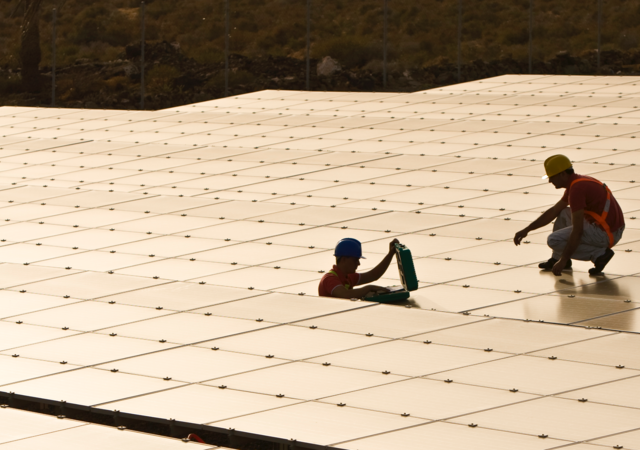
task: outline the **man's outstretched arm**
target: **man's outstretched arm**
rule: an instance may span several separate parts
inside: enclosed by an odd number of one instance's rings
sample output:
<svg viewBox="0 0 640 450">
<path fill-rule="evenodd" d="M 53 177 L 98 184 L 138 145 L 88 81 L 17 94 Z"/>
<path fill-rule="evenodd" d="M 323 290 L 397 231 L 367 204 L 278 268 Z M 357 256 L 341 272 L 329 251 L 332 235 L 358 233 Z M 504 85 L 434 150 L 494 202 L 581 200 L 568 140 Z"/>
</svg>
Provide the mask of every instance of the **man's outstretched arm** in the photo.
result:
<svg viewBox="0 0 640 450">
<path fill-rule="evenodd" d="M 389 245 L 389 252 L 376 267 L 369 271 L 360 274 L 359 285 L 372 283 L 382 277 L 388 268 L 392 260 L 395 255 L 395 244 L 400 242 L 396 239 L 393 239 Z"/>
<path fill-rule="evenodd" d="M 523 229 L 517 232 L 514 237 L 514 241 L 515 245 L 520 245 L 522 239 L 526 237 L 530 231 L 543 227 L 550 223 L 559 216 L 562 211 L 569 205 L 561 199 L 560 201 L 543 213 L 539 218 L 535 220 L 529 225 Z"/>
</svg>

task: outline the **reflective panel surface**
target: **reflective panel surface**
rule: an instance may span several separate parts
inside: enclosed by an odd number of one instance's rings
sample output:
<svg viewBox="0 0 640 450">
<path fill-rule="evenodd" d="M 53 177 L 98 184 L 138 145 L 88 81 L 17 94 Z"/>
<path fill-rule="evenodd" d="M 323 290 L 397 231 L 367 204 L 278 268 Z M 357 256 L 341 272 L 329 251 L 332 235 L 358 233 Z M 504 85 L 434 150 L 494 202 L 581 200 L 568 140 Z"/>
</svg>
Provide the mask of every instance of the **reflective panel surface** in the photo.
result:
<svg viewBox="0 0 640 450">
<path fill-rule="evenodd" d="M 110 111 L 0 107 L 0 258 L 0 396 L 7 391 L 162 418 L 171 418 L 345 449 L 423 449 L 426 441 L 438 447 L 491 449 L 598 448 L 636 445 L 640 406 L 633 395 L 639 378 L 640 250 L 640 146 L 637 142 L 640 77 L 508 75 L 413 93 L 261 91 L 159 111 Z M 545 158 L 565 153 L 577 172 L 606 182 L 622 209 L 626 228 L 602 274 L 591 275 L 592 261 L 574 261 L 559 277 L 537 267 L 552 255 L 547 243 L 551 223 L 528 233 L 519 247 L 513 244 L 514 235 L 559 201 L 563 193 L 543 179 Z M 359 274 L 372 271 L 384 258 L 394 237 L 410 249 L 419 285 L 407 300 L 393 304 L 317 297 L 319 281 L 335 265 L 335 243 L 348 236 L 364 244 Z M 34 433 L 2 444 L 8 448 L 60 448 L 56 434 L 95 429 L 87 424 L 57 431 L 41 424 Z M 375 284 L 386 286 L 401 284 L 394 258 Z M 128 443 L 105 438 L 90 438 L 127 448 Z M 75 448 L 80 433 L 65 448 Z"/>
</svg>

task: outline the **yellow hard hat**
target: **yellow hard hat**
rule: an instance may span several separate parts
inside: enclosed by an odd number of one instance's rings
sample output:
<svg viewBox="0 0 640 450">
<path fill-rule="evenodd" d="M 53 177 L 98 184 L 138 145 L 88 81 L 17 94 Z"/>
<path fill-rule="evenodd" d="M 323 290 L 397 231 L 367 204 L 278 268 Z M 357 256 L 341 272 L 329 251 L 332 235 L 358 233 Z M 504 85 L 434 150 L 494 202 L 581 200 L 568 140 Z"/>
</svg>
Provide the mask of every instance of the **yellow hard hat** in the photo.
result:
<svg viewBox="0 0 640 450">
<path fill-rule="evenodd" d="M 541 178 L 546 179 L 562 172 L 572 167 L 571 161 L 565 155 L 557 154 L 559 155 L 554 155 L 547 158 L 544 163 L 544 167 L 547 174 Z"/>
</svg>

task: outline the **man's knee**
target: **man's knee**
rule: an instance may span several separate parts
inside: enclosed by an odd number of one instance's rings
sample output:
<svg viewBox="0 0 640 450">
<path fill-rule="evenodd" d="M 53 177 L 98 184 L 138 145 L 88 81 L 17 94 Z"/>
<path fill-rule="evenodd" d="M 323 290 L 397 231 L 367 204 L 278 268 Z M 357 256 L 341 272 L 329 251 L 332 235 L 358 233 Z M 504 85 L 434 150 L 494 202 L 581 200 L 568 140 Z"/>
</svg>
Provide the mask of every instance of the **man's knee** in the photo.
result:
<svg viewBox="0 0 640 450">
<path fill-rule="evenodd" d="M 551 248 L 555 250 L 559 250 L 563 249 L 566 245 L 567 240 L 566 240 L 562 234 L 555 232 L 549 235 L 547 239 L 547 245 Z"/>
</svg>

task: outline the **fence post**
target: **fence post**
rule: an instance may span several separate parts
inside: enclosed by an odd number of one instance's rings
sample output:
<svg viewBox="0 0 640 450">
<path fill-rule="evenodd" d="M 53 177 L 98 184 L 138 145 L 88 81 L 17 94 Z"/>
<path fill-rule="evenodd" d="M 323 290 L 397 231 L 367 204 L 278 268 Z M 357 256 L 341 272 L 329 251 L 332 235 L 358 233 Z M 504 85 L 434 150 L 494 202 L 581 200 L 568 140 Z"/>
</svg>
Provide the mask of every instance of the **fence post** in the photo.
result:
<svg viewBox="0 0 640 450">
<path fill-rule="evenodd" d="M 55 8 L 53 8 L 52 13 L 52 67 L 51 71 L 52 75 L 52 82 L 51 105 L 53 107 L 55 107 L 56 95 L 56 23 L 57 13 Z"/>
<path fill-rule="evenodd" d="M 533 9 L 534 5 L 533 4 L 534 0 L 530 0 L 529 9 L 529 46 L 528 50 L 529 54 L 529 74 L 532 74 L 532 44 L 533 22 Z"/>
<path fill-rule="evenodd" d="M 458 22 L 457 45 L 457 80 L 459 84 L 461 81 L 461 45 L 462 23 L 462 0 L 458 0 Z"/>
<path fill-rule="evenodd" d="M 384 0 L 383 9 L 383 86 L 385 90 L 387 87 L 387 42 L 388 20 L 388 0 Z"/>
<path fill-rule="evenodd" d="M 602 0 L 598 0 L 598 22 L 597 49 L 597 73 L 600 73 L 601 59 L 601 34 L 602 12 Z"/>
<path fill-rule="evenodd" d="M 141 78 L 141 92 L 140 109 L 144 109 L 145 85 L 145 2 L 142 0 L 140 13 L 141 17 L 141 63 L 140 68 Z"/>
<path fill-rule="evenodd" d="M 307 0 L 306 19 L 307 24 L 306 47 L 306 90 L 309 91 L 310 89 L 310 32 L 311 10 L 311 0 Z"/>
<path fill-rule="evenodd" d="M 225 47 L 225 67 L 224 72 L 225 88 L 224 95 L 225 97 L 229 96 L 229 0 L 225 0 Z"/>
</svg>

